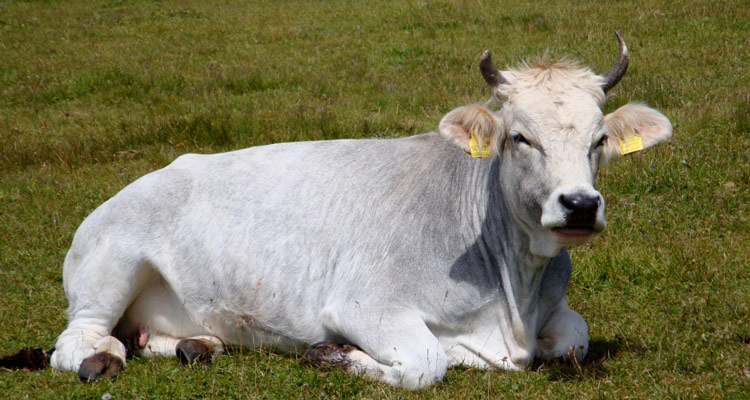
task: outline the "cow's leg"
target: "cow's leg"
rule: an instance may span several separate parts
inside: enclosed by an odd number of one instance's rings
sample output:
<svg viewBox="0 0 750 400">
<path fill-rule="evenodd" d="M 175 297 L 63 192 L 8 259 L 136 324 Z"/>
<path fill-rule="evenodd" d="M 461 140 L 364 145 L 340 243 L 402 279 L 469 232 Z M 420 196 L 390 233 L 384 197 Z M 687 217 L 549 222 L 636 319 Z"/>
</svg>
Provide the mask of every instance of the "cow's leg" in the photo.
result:
<svg viewBox="0 0 750 400">
<path fill-rule="evenodd" d="M 552 312 L 549 318 L 540 331 L 538 335 L 536 356 L 541 359 L 568 358 L 574 354 L 578 363 L 582 361 L 588 350 L 589 338 L 587 325 L 581 315 L 567 307 L 566 301 L 562 300 Z"/>
<path fill-rule="evenodd" d="M 518 370 L 523 369 L 533 361 L 535 340 L 527 340 L 521 341 L 516 337 L 506 337 L 500 323 L 495 316 L 486 314 L 479 314 L 469 323 L 462 326 L 463 332 L 459 333 L 454 332 L 438 338 L 446 349 L 451 366 L 460 365 L 469 366 L 473 368 L 495 368 L 505 370 Z"/>
<path fill-rule="evenodd" d="M 177 338 L 167 335 L 161 334 L 147 333 L 145 340 L 140 342 L 139 348 L 135 349 L 134 353 L 140 356 L 149 357 L 159 356 L 166 357 L 177 357 L 183 364 L 206 363 L 212 362 L 215 357 L 223 353 L 225 348 L 224 344 L 217 336 L 203 335 L 186 338 Z M 145 334 L 139 333 L 138 338 L 143 339 Z"/>
<path fill-rule="evenodd" d="M 55 350 L 51 356 L 50 363 L 55 369 L 77 371 L 82 380 L 97 380 L 100 376 L 114 377 L 126 364 L 126 350 L 125 345 L 113 336 L 108 335 L 111 329 L 105 320 L 95 319 L 73 318 L 66 329 L 59 337 L 55 345 Z"/>
<path fill-rule="evenodd" d="M 323 319 L 328 329 L 338 337 L 344 338 L 349 344 L 344 345 L 327 342 L 313 345 L 306 354 L 306 358 L 317 364 L 340 367 L 345 370 L 376 380 L 380 380 L 392 385 L 412 389 L 425 387 L 441 379 L 446 373 L 448 362 L 444 349 L 417 313 L 412 311 L 387 309 L 358 305 L 355 312 L 324 312 Z"/>
<path fill-rule="evenodd" d="M 482 330 L 473 331 L 469 334 L 452 337 L 448 339 L 442 338 L 449 360 L 450 366 L 454 366 L 461 365 L 479 369 L 492 368 L 496 368 L 504 370 L 519 370 L 525 367 L 526 363 L 525 359 L 518 359 L 514 360 L 507 348 L 506 342 L 499 333 L 499 329 L 495 328 L 493 331 L 489 332 Z"/>
<path fill-rule="evenodd" d="M 175 350 L 177 356 L 181 363 L 188 365 L 196 363 L 202 363 L 206 364 L 212 362 L 214 358 L 224 352 L 224 344 L 220 339 L 214 336 L 199 336 L 182 340 L 176 345 Z"/>
<path fill-rule="evenodd" d="M 165 280 L 159 277 L 149 281 L 133 303 L 126 311 L 116 329 L 119 335 L 124 337 L 130 354 L 147 357 L 161 356 L 166 357 L 178 357 L 184 364 L 191 364 L 196 362 L 208 363 L 224 351 L 224 344 L 218 337 L 205 334 L 207 330 L 194 323 L 190 314 Z"/>
<path fill-rule="evenodd" d="M 112 336 L 107 336 L 97 341 L 94 347 L 94 354 L 84 359 L 81 363 L 78 369 L 79 378 L 84 381 L 93 381 L 103 377 L 113 379 L 125 367 L 125 347 L 121 342 Z"/>
<path fill-rule="evenodd" d="M 126 348 L 123 343 L 113 336 L 111 332 L 127 307 L 132 301 L 149 278 L 154 276 L 153 270 L 146 264 L 125 257 L 121 250 L 112 245 L 112 239 L 105 236 L 98 241 L 88 238 L 82 242 L 95 244 L 93 249 L 85 249 L 80 240 L 74 240 L 74 244 L 67 256 L 63 274 L 66 294 L 69 302 L 68 315 L 68 326 L 57 339 L 50 363 L 55 369 L 77 371 L 83 380 L 93 380 L 103 375 L 112 377 L 126 365 Z"/>
</svg>

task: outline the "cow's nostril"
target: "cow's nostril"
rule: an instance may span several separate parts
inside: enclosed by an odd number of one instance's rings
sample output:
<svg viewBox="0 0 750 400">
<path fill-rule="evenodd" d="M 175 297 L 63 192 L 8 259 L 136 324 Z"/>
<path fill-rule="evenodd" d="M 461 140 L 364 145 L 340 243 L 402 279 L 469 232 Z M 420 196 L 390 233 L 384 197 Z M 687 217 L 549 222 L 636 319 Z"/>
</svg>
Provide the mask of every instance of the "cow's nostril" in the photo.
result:
<svg viewBox="0 0 750 400">
<path fill-rule="evenodd" d="M 558 201 L 570 212 L 574 214 L 589 214 L 596 213 L 599 207 L 601 201 L 599 196 L 592 196 L 581 193 L 575 193 L 571 194 L 561 194 Z"/>
</svg>

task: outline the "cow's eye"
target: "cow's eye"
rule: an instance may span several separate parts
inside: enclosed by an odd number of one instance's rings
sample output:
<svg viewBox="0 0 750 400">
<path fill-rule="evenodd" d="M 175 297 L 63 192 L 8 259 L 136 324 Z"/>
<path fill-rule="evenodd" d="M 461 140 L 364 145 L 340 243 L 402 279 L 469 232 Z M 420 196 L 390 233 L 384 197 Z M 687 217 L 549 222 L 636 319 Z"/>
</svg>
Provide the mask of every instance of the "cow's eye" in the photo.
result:
<svg viewBox="0 0 750 400">
<path fill-rule="evenodd" d="M 526 145 L 530 145 L 530 144 L 526 138 L 522 135 L 518 133 L 516 133 L 512 135 L 512 138 L 515 143 L 522 143 Z"/>
<path fill-rule="evenodd" d="M 599 140 L 596 145 L 595 148 L 598 148 L 602 146 L 607 142 L 608 138 L 608 136 L 607 135 L 603 135 Z"/>
</svg>

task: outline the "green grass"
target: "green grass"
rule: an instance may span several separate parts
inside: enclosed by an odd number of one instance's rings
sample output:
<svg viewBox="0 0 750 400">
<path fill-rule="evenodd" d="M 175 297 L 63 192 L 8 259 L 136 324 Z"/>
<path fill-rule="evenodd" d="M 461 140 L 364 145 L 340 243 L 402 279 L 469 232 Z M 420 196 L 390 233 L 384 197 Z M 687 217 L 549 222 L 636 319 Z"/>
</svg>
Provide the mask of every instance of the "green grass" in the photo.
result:
<svg viewBox="0 0 750 400">
<path fill-rule="evenodd" d="M 255 350 L 237 351 L 205 367 L 181 368 L 175 360 L 133 360 L 117 381 L 81 384 L 73 373 L 0 371 L 0 393 L 10 398 L 98 398 L 109 392 L 116 398 L 499 398 L 748 398 L 750 391 L 750 92 L 750 9 L 744 1 L 533 2 L 523 1 L 358 2 L 340 1 L 169 2 L 137 0 L 109 2 L 0 1 L 0 355 L 31 345 L 50 347 L 65 325 L 61 264 L 76 228 L 88 213 L 131 181 L 186 152 L 215 152 L 280 141 L 403 136 L 435 129 L 441 116 L 458 105 L 487 100 L 489 92 L 476 68 L 481 51 L 489 48 L 500 67 L 549 51 L 552 56 L 569 56 L 604 72 L 617 52 L 613 31 L 618 28 L 630 47 L 631 67 L 604 107 L 608 112 L 629 101 L 644 101 L 668 115 L 676 128 L 672 143 L 620 160 L 602 170 L 598 183 L 606 198 L 609 228 L 593 245 L 573 250 L 574 270 L 567 299 L 588 321 L 592 340 L 591 351 L 582 366 L 548 363 L 520 373 L 453 369 L 442 382 L 421 392 L 407 392 L 332 371 L 301 365 L 296 357 Z"/>
</svg>

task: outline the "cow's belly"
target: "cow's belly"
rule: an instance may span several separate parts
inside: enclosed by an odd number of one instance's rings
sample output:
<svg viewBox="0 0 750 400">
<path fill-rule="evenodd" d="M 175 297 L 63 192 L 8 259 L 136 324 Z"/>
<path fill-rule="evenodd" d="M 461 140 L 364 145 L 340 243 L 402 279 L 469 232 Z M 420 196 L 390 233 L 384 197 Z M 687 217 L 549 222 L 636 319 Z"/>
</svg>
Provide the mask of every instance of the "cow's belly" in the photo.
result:
<svg viewBox="0 0 750 400">
<path fill-rule="evenodd" d="M 218 336 L 226 345 L 258 348 L 263 347 L 285 352 L 303 351 L 309 343 L 324 339 L 296 333 L 297 327 L 290 327 L 278 318 L 275 324 L 264 318 L 265 313 L 258 315 L 259 309 L 251 307 L 238 308 L 238 304 L 246 304 L 253 300 L 236 298 L 213 298 L 208 304 L 200 305 L 193 301 L 186 301 L 183 296 L 176 294 L 167 281 L 155 273 L 154 278 L 149 281 L 124 314 L 116 329 L 116 336 L 123 338 L 134 337 L 142 328 L 153 335 L 167 336 L 180 339 L 204 335 Z M 322 330 L 313 328 L 311 332 L 319 332 L 322 336 Z"/>
</svg>

